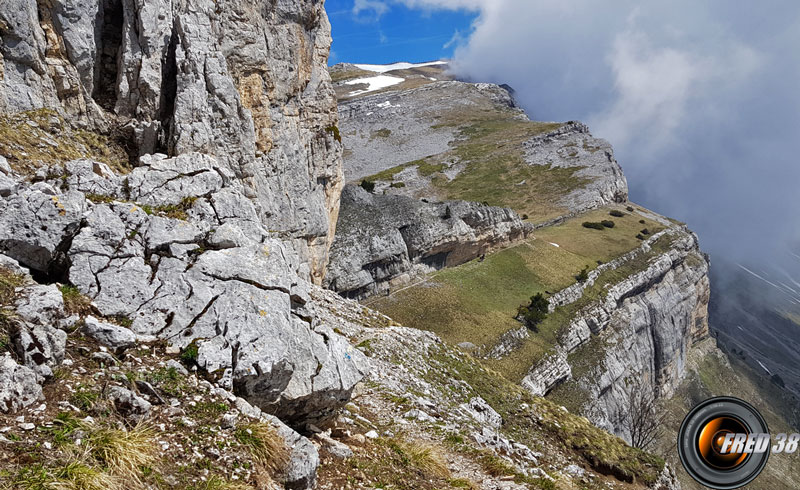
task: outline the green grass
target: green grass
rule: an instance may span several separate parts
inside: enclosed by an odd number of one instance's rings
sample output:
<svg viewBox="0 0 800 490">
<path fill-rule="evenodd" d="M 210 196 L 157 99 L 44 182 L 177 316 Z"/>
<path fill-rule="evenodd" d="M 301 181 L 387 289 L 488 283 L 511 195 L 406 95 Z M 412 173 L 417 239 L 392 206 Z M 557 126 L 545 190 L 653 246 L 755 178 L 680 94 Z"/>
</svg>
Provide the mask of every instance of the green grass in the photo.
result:
<svg viewBox="0 0 800 490">
<path fill-rule="evenodd" d="M 473 390 L 464 397 L 481 396 L 503 417 L 503 432 L 515 440 L 534 448 L 541 447 L 544 438 L 578 460 L 583 460 L 598 472 L 613 475 L 625 481 L 635 481 L 650 484 L 656 480 L 665 463 L 661 458 L 629 446 L 622 440 L 592 425 L 587 419 L 565 411 L 557 404 L 545 398 L 533 397 L 521 387 L 467 354 L 460 353 L 445 346 L 432 349 L 428 356 L 433 367 L 426 375 L 426 380 L 435 385 L 450 385 L 455 380 L 464 380 Z M 491 458 L 482 459 L 483 453 L 478 452 L 474 454 L 485 470 L 497 474 L 509 472 L 519 481 L 536 485 L 541 483 L 516 474 L 513 468 L 499 465 Z"/>
<path fill-rule="evenodd" d="M 554 292 L 574 283 L 576 272 L 584 268 L 595 269 L 598 261 L 607 262 L 639 246 L 633 230 L 640 226 L 633 217 L 621 218 L 617 227 L 600 232 L 581 227 L 581 223 L 586 216 L 607 215 L 606 209 L 596 211 L 568 220 L 564 224 L 539 230 L 534 234 L 535 238 L 487 256 L 483 262 L 476 260 L 451 268 L 444 269 L 432 275 L 429 282 L 402 290 L 389 297 L 377 298 L 368 304 L 404 325 L 436 332 L 445 340 L 454 344 L 466 341 L 479 345 L 492 345 L 504 332 L 522 325 L 514 319 L 518 307 L 529 302 L 531 296 L 536 293 Z M 539 331 L 530 342 L 538 347 L 527 358 L 538 358 L 555 343 L 558 330 L 570 319 L 571 310 L 559 309 L 538 325 Z M 528 368 L 529 364 L 513 370 L 515 379 L 520 378 L 519 373 Z M 647 222 L 651 228 L 661 229 L 656 222 Z M 561 245 L 556 248 L 551 242 Z"/>
<path fill-rule="evenodd" d="M 372 182 L 379 181 L 392 182 L 395 176 L 402 171 L 408 168 L 415 167 L 418 173 L 424 177 L 430 176 L 445 169 L 446 165 L 442 163 L 436 163 L 430 160 L 434 159 L 421 159 L 399 165 L 370 176 L 365 179 Z"/>
</svg>

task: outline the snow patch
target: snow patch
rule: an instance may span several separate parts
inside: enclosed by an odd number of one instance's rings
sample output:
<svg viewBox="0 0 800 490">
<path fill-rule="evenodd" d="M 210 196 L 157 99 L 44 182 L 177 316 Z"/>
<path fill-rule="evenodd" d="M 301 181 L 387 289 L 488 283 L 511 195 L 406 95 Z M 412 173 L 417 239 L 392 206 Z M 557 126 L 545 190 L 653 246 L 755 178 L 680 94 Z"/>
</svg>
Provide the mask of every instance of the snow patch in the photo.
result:
<svg viewBox="0 0 800 490">
<path fill-rule="evenodd" d="M 389 71 L 398 70 L 438 65 L 447 64 L 447 61 L 433 61 L 431 62 L 417 63 L 399 62 L 385 65 L 367 64 L 355 64 L 359 69 L 381 73 L 384 73 Z"/>
<path fill-rule="evenodd" d="M 348 85 L 365 84 L 369 85 L 367 89 L 360 90 L 356 90 L 348 94 L 349 96 L 353 96 L 378 90 L 401 83 L 405 80 L 404 78 L 384 75 L 379 75 L 377 76 L 360 78 L 344 82 Z"/>
</svg>

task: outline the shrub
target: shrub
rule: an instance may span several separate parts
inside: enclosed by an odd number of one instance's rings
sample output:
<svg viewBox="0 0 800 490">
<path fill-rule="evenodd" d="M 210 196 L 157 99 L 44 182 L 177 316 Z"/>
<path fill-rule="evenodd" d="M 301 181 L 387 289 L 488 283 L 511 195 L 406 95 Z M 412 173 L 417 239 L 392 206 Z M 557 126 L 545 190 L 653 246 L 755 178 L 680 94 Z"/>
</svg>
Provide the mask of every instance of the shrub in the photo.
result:
<svg viewBox="0 0 800 490">
<path fill-rule="evenodd" d="M 361 187 L 365 190 L 370 193 L 373 193 L 375 188 L 375 183 L 367 180 L 366 179 L 361 181 L 360 186 Z"/>
<path fill-rule="evenodd" d="M 605 229 L 602 223 L 594 222 L 583 222 L 582 225 L 583 227 L 588 228 L 600 230 L 601 230 Z"/>
<path fill-rule="evenodd" d="M 643 235 L 649 235 L 652 233 L 646 227 L 639 232 Z"/>
<path fill-rule="evenodd" d="M 640 224 L 644 224 L 647 222 L 643 219 L 640 219 L 639 222 Z"/>
<path fill-rule="evenodd" d="M 645 238 L 641 233 L 636 235 L 636 238 L 640 240 L 645 240 Z"/>
<path fill-rule="evenodd" d="M 615 225 L 614 221 L 608 220 L 604 220 L 600 222 L 602 226 L 608 228 L 613 228 Z"/>
<path fill-rule="evenodd" d="M 614 209 L 609 212 L 610 215 L 614 217 L 624 217 L 625 215 L 626 214 L 618 210 Z"/>
<path fill-rule="evenodd" d="M 586 266 L 575 276 L 577 281 L 579 282 L 583 282 L 587 281 L 589 277 L 588 272 L 588 266 Z"/>
<path fill-rule="evenodd" d="M 193 342 L 183 350 L 180 355 L 180 359 L 187 365 L 192 366 L 197 362 L 199 352 L 196 342 Z"/>
<path fill-rule="evenodd" d="M 634 208 L 632 206 L 628 206 L 626 207 L 627 211 L 632 212 L 634 211 Z"/>
<path fill-rule="evenodd" d="M 523 220 L 527 220 L 529 218 L 527 214 L 523 214 L 522 217 Z"/>
<path fill-rule="evenodd" d="M 392 182 L 394 183 L 390 184 L 390 187 L 395 188 L 403 188 L 407 185 L 403 182 Z"/>
<path fill-rule="evenodd" d="M 547 316 L 549 305 L 549 301 L 544 297 L 542 293 L 536 293 L 535 295 L 531 296 L 529 305 L 523 305 L 518 308 L 518 313 L 517 317 L 529 328 L 536 331 L 536 326 L 544 320 Z"/>
</svg>

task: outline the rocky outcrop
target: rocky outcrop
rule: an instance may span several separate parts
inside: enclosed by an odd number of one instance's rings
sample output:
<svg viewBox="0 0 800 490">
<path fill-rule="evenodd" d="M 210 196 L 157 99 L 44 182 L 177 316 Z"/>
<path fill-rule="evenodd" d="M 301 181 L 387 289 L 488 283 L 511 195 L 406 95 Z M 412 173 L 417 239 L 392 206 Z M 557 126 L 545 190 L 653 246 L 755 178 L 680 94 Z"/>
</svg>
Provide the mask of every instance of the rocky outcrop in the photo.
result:
<svg viewBox="0 0 800 490">
<path fill-rule="evenodd" d="M 508 91 L 494 84 L 475 84 L 456 81 L 437 81 L 414 89 L 367 95 L 341 101 L 339 106 L 340 128 L 347 149 L 345 169 L 345 175 L 348 181 L 360 179 L 401 164 L 446 151 L 459 136 L 457 127 L 442 124 L 442 115 L 470 111 L 490 110 L 501 107 L 515 114 L 520 118 L 527 119 L 523 111 L 517 108 Z"/>
<path fill-rule="evenodd" d="M 216 165 L 228 175 L 226 183 L 253 203 L 254 217 L 274 235 L 291 242 L 309 266 L 310 277 L 320 283 L 337 217 L 339 194 L 342 186 L 341 143 L 338 137 L 336 104 L 326 67 L 330 41 L 330 28 L 322 2 L 256 2 L 196 0 L 180 3 L 153 1 L 96 0 L 79 4 L 14 0 L 0 11 L 0 32 L 3 75 L 0 79 L 0 112 L 6 113 L 43 108 L 55 109 L 76 125 L 104 132 L 113 126 L 127 141 L 133 158 L 158 152 L 173 156 L 197 152 L 216 157 Z"/>
<path fill-rule="evenodd" d="M 342 208 L 325 283 L 327 287 L 351 298 L 361 298 L 387 290 L 391 287 L 408 282 L 417 275 L 466 262 L 502 246 L 527 236 L 532 227 L 523 222 L 513 210 L 462 201 L 452 201 L 433 203 L 404 196 L 371 194 L 358 186 L 347 186 L 342 196 Z"/>
<path fill-rule="evenodd" d="M 571 389 L 578 391 L 583 402 L 581 410 L 594 424 L 624 438 L 630 437 L 625 421 L 629 408 L 629 391 L 633 389 L 651 392 L 655 398 L 670 398 L 684 376 L 686 355 L 692 344 L 708 335 L 707 311 L 709 298 L 708 262 L 699 251 L 696 236 L 684 228 L 675 227 L 654 238 L 671 237 L 671 245 L 667 251 L 649 258 L 644 268 L 605 288 L 607 292 L 604 297 L 580 309 L 560 336 L 555 352 L 532 367 L 521 384 L 533 394 L 544 395 L 557 385 L 571 379 Z M 555 306 L 564 306 L 580 299 L 582 292 L 598 275 L 592 275 L 590 280 L 554 295 Z M 612 269 L 649 252 L 650 242 L 617 262 L 606 264 L 606 269 Z"/>
<path fill-rule="evenodd" d="M 607 204 L 626 202 L 628 195 L 627 182 L 620 166 L 615 159 L 611 145 L 605 140 L 593 137 L 584 123 L 570 121 L 554 131 L 535 136 L 524 143 L 525 161 L 531 165 L 549 165 L 553 167 L 579 167 L 574 176 L 585 180 L 584 185 L 562 197 L 561 204 L 575 214 Z"/>
</svg>

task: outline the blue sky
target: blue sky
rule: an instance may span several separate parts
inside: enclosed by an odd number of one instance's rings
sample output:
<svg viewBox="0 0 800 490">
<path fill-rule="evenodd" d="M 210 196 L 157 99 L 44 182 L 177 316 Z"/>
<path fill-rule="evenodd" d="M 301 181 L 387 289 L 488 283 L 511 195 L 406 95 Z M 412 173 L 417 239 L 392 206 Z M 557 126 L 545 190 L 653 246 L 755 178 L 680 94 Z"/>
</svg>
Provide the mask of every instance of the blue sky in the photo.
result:
<svg viewBox="0 0 800 490">
<path fill-rule="evenodd" d="M 364 1 L 359 2 L 360 8 L 354 9 L 355 0 L 328 0 L 325 5 L 332 27 L 333 43 L 329 65 L 341 62 L 382 64 L 398 61 L 419 62 L 451 57 L 457 43 L 452 41 L 457 32 L 465 37 L 469 34 L 472 21 L 476 18 L 478 12 L 469 12 L 462 10 L 440 10 L 410 9 L 402 4 Z"/>
</svg>

